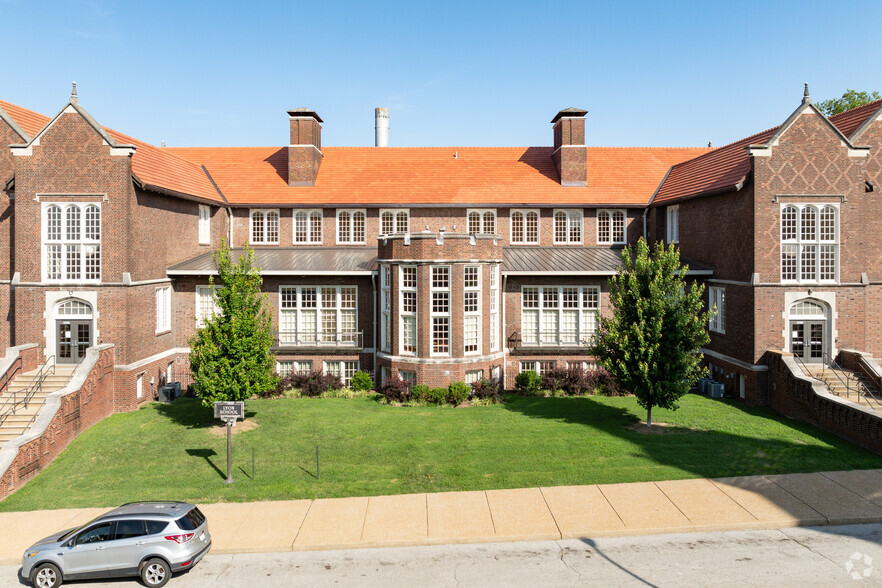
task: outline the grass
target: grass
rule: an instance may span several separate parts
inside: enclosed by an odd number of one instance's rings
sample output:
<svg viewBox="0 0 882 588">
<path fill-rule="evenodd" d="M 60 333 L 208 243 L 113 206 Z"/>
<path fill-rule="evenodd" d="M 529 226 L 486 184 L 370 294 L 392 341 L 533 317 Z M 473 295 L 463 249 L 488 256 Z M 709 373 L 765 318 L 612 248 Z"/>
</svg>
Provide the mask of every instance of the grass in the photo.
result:
<svg viewBox="0 0 882 588">
<path fill-rule="evenodd" d="M 0 504 L 0 511 L 116 505 L 133 500 L 169 498 L 197 502 L 240 501 L 330 497 L 639 481 L 870 468 L 882 468 L 882 458 L 803 423 L 786 419 L 770 410 L 688 394 L 677 411 L 653 410 L 654 421 L 672 424 L 663 435 L 646 435 L 628 427 L 646 415 L 633 398 L 548 398 L 508 397 L 505 404 L 465 408 L 439 407 L 390 407 L 371 398 L 250 400 L 246 404 L 247 418 L 259 426 L 233 436 L 235 484 L 225 486 L 225 437 L 211 434 L 212 411 L 187 398 L 170 405 L 148 405 L 134 412 L 109 417 L 82 434 L 43 472 Z M 320 448 L 321 476 L 316 478 L 315 445 Z M 256 477 L 251 479 L 252 447 L 256 454 Z"/>
</svg>

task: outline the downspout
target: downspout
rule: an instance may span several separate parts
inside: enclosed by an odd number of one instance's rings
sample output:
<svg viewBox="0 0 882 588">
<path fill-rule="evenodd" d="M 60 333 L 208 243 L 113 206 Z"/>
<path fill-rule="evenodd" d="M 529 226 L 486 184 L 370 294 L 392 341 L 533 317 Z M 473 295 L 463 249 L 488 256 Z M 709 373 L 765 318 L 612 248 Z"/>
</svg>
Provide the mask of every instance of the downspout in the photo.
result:
<svg viewBox="0 0 882 588">
<path fill-rule="evenodd" d="M 229 221 L 229 233 L 228 237 L 229 247 L 233 248 L 234 245 L 233 240 L 233 219 L 234 219 L 231 207 L 226 207 L 228 215 Z"/>
<path fill-rule="evenodd" d="M 376 383 L 378 374 L 377 373 L 377 331 L 378 319 L 377 314 L 378 308 L 378 304 L 377 300 L 378 294 L 376 286 L 377 276 L 377 272 L 371 272 L 373 310 L 373 346 L 373 356 L 374 378 Z"/>
</svg>

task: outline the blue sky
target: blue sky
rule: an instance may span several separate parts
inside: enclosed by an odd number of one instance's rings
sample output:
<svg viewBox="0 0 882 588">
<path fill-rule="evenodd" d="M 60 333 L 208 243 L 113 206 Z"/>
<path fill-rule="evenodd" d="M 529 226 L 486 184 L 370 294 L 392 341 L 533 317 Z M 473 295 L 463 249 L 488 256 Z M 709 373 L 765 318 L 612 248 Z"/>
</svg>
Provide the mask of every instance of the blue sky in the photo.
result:
<svg viewBox="0 0 882 588">
<path fill-rule="evenodd" d="M 76 79 L 81 103 L 103 124 L 149 142 L 173 145 L 279 145 L 288 143 L 287 109 L 307 105 L 324 118 L 324 145 L 373 145 L 373 107 L 389 106 L 391 146 L 550 145 L 550 119 L 559 109 L 575 105 L 588 110 L 587 143 L 608 146 L 686 146 L 721 145 L 781 123 L 798 104 L 806 81 L 815 100 L 839 96 L 847 89 L 882 90 L 882 61 L 873 48 L 871 23 L 882 22 L 882 1 L 597 2 L 351 2 L 314 0 L 309 2 L 145 2 L 0 0 L 0 16 L 6 29 L 0 98 L 52 116 L 63 106 Z"/>
</svg>

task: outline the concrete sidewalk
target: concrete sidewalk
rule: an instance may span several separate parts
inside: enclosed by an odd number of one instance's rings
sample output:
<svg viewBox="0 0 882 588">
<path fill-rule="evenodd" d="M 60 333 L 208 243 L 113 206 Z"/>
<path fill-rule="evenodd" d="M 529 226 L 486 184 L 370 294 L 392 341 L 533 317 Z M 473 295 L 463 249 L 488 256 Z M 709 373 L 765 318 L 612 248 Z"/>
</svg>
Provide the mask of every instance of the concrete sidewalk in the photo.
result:
<svg viewBox="0 0 882 588">
<path fill-rule="evenodd" d="M 226 503 L 199 505 L 206 515 L 213 538 L 212 553 L 246 553 L 485 542 L 542 540 L 666 533 L 877 523 L 882 523 L 882 469 L 818 473 L 523 489 L 246 503 Z M 0 513 L 0 564 L 19 563 L 24 549 L 45 535 L 86 522 L 107 508 L 92 508 L 26 512 Z"/>
</svg>

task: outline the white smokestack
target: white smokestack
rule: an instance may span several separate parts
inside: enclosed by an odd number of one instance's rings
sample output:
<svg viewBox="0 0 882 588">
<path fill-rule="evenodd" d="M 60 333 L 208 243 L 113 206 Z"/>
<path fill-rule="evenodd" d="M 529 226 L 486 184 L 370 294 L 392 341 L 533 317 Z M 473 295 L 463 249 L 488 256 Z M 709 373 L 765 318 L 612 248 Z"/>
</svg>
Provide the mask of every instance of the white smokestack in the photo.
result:
<svg viewBox="0 0 882 588">
<path fill-rule="evenodd" d="M 380 147 L 388 147 L 389 118 L 389 109 L 384 107 L 375 108 L 375 146 Z"/>
</svg>

